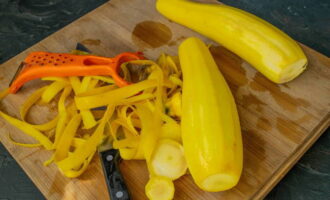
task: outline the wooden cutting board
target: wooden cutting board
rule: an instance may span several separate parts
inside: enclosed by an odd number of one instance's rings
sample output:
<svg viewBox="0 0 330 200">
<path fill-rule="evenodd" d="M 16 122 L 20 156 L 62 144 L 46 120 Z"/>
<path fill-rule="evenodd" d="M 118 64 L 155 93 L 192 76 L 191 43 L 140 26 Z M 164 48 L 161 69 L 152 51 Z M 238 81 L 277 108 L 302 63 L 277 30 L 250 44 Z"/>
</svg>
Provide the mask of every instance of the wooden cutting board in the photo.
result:
<svg viewBox="0 0 330 200">
<path fill-rule="evenodd" d="M 302 47 L 309 59 L 308 69 L 299 77 L 288 84 L 276 85 L 265 78 L 244 61 L 218 44 L 214 43 L 211 49 L 215 59 L 231 88 L 236 100 L 240 117 L 244 146 L 244 170 L 239 184 L 229 191 L 214 193 L 205 192 L 197 188 L 188 174 L 175 182 L 176 190 L 175 199 L 179 200 L 188 199 L 198 200 L 227 199 L 258 199 L 263 198 L 297 161 L 329 125 L 330 97 L 330 59 L 303 45 Z M 75 48 L 77 41 L 85 44 L 96 54 L 110 57 L 124 51 L 143 51 L 148 58 L 155 59 L 162 51 L 176 56 L 178 46 L 186 37 L 195 36 L 202 38 L 207 44 L 212 42 L 196 33 L 166 19 L 155 11 L 155 0 L 112 0 L 13 58 L 0 67 L 0 89 L 4 89 L 8 84 L 18 65 L 31 51 L 67 52 Z M 86 173 L 76 179 L 64 178 L 54 165 L 45 168 L 42 163 L 49 158 L 50 152 L 37 148 L 30 149 L 13 145 L 7 138 L 8 132 L 17 140 L 27 142 L 34 141 L 1 119 L 0 124 L 0 137 L 1 141 L 45 196 L 48 199 L 88 200 L 109 198 L 99 162 L 96 156 Z M 134 200 L 146 199 L 143 188 L 149 178 L 144 161 L 125 161 L 120 165 Z M 34 89 L 40 87 L 40 81 L 33 81 L 25 86 L 18 94 L 7 97 L 1 104 L 0 108 L 13 116 L 18 116 L 18 107 Z M 40 107 L 31 112 L 30 118 L 37 122 L 51 118 L 47 107 Z"/>
</svg>

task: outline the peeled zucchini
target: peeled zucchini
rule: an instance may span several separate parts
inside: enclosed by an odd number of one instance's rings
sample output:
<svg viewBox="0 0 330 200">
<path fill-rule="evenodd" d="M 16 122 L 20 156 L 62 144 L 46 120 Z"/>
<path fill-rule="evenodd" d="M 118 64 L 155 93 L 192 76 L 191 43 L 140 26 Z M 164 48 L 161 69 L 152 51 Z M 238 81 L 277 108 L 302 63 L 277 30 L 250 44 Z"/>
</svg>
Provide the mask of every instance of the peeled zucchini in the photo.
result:
<svg viewBox="0 0 330 200">
<path fill-rule="evenodd" d="M 243 159 L 241 134 L 239 121 L 235 103 L 233 96 L 224 78 L 220 72 L 211 54 L 205 44 L 199 38 L 188 38 L 179 46 L 179 55 L 183 76 L 182 105 L 182 119 L 181 123 L 182 129 L 182 139 L 185 155 L 189 170 L 196 184 L 203 190 L 214 192 L 226 190 L 235 186 L 239 181 L 242 170 Z"/>
<path fill-rule="evenodd" d="M 180 177 L 186 173 L 187 165 L 184 155 L 183 148 L 181 144 L 173 140 L 167 139 L 163 139 L 159 141 L 157 146 L 154 150 L 153 155 L 151 161 L 152 170 L 156 175 L 166 177 L 172 180 L 178 179 Z"/>
<path fill-rule="evenodd" d="M 165 16 L 173 21 L 188 27 L 212 39 L 238 55 L 247 61 L 268 78 L 276 83 L 285 83 L 295 78 L 305 70 L 307 63 L 307 59 L 304 53 L 298 44 L 286 34 L 274 26 L 256 16 L 236 8 L 224 5 L 199 3 L 187 0 L 158 0 L 156 6 L 158 11 Z"/>
<path fill-rule="evenodd" d="M 154 176 L 150 178 L 145 188 L 145 192 L 147 196 L 150 200 L 169 200 L 173 199 L 175 188 L 174 190 L 174 185 L 172 181 L 170 179 L 163 177 Z"/>
</svg>

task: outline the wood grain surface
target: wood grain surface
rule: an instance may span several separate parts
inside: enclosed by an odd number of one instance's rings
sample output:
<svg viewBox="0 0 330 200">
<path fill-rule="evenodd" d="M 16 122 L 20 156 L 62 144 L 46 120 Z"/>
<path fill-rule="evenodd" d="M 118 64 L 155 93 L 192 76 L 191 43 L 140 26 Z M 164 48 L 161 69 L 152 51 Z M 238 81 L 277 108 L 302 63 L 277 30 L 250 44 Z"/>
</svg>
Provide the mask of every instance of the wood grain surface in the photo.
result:
<svg viewBox="0 0 330 200">
<path fill-rule="evenodd" d="M 124 51 L 143 51 L 148 58 L 155 60 L 162 51 L 176 56 L 178 46 L 186 37 L 195 36 L 202 38 L 205 42 L 212 44 L 211 51 L 219 67 L 229 84 L 235 97 L 240 117 L 244 147 L 244 167 L 242 176 L 238 185 L 229 191 L 214 193 L 205 192 L 197 188 L 188 174 L 175 182 L 176 190 L 175 199 L 179 200 L 246 199 L 262 199 L 295 163 L 329 125 L 330 121 L 330 59 L 303 45 L 301 45 L 309 60 L 308 68 L 303 74 L 290 83 L 279 85 L 270 82 L 247 63 L 234 54 L 217 44 L 184 27 L 170 21 L 158 14 L 154 7 L 156 0 L 112 0 L 18 55 L 0 66 L 0 89 L 5 89 L 19 64 L 31 51 L 67 52 L 75 48 L 76 42 L 82 42 L 96 54 L 111 57 Z M 0 137 L 1 141 L 41 191 L 47 199 L 56 200 L 60 199 L 77 200 L 109 199 L 98 157 L 95 157 L 85 174 L 75 179 L 64 178 L 54 165 L 45 168 L 42 163 L 49 158 L 50 152 L 37 148 L 26 148 L 13 145 L 7 138 L 9 132 L 14 139 L 24 142 L 35 142 L 30 138 L 4 121 L 0 118 Z M 149 178 L 144 161 L 122 161 L 121 168 L 131 193 L 134 200 L 145 200 L 144 186 Z M 1 103 L 0 108 L 13 116 L 18 116 L 18 108 L 30 93 L 41 85 L 41 81 L 34 81 L 27 84 L 18 94 L 10 95 Z M 55 114 L 47 107 L 36 107 L 29 116 L 31 122 L 40 123 L 50 118 Z"/>
</svg>

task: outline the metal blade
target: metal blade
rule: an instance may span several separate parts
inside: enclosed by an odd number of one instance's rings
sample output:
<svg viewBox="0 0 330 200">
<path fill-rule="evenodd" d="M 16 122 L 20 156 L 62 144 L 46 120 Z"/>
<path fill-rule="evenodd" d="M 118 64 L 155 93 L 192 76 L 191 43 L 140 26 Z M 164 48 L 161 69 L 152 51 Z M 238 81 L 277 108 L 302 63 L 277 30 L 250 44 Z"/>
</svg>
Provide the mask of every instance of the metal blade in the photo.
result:
<svg viewBox="0 0 330 200">
<path fill-rule="evenodd" d="M 14 75 L 9 84 L 10 87 L 12 84 L 18 76 L 22 70 L 24 68 L 25 64 L 23 61 L 18 67 Z"/>
<path fill-rule="evenodd" d="M 76 48 L 76 50 L 83 51 L 83 52 L 92 53 L 89 49 L 82 44 L 81 43 L 77 43 Z"/>
<path fill-rule="evenodd" d="M 113 140 L 111 136 L 108 136 L 104 138 L 102 142 L 98 147 L 98 151 L 101 152 L 102 152 L 112 149 L 113 146 L 112 145 Z"/>
</svg>

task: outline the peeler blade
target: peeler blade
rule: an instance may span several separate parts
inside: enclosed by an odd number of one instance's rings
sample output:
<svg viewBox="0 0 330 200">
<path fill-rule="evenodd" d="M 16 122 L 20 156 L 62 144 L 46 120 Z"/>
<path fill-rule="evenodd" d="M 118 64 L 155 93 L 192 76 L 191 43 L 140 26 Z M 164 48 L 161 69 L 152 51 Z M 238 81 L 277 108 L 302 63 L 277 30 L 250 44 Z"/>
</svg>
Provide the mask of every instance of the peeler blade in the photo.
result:
<svg viewBox="0 0 330 200">
<path fill-rule="evenodd" d="M 76 48 L 76 50 L 83 51 L 83 52 L 92 53 L 89 49 L 82 44 L 81 43 L 77 43 Z"/>
<path fill-rule="evenodd" d="M 11 86 L 20 73 L 23 69 L 25 65 L 25 63 L 23 62 L 21 62 L 16 71 L 9 84 L 9 88 Z"/>
</svg>

